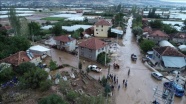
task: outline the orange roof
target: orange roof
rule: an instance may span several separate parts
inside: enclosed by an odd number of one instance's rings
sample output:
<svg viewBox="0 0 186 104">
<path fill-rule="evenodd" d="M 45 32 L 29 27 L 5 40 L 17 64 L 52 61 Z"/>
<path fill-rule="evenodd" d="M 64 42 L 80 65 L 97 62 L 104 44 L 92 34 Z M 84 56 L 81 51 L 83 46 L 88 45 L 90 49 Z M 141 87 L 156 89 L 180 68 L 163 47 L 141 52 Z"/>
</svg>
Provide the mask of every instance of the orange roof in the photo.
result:
<svg viewBox="0 0 186 104">
<path fill-rule="evenodd" d="M 1 60 L 0 59 L 0 63 L 5 62 L 5 63 L 9 63 L 15 66 L 17 66 L 22 63 L 24 62 L 28 62 L 32 60 L 28 57 L 26 52 L 24 51 L 20 51 L 12 55 L 10 55 L 10 56 L 5 58 Z M 40 55 L 35 55 L 34 53 L 34 58 L 40 57 Z"/>
<path fill-rule="evenodd" d="M 107 45 L 106 43 L 96 38 L 89 38 L 89 39 L 82 41 L 79 45 L 80 47 L 84 47 L 90 49 L 96 50 L 104 47 Z"/>
<path fill-rule="evenodd" d="M 58 41 L 67 42 L 69 42 L 75 39 L 68 35 L 62 35 L 60 36 L 56 36 L 54 39 Z"/>
<path fill-rule="evenodd" d="M 149 35 L 152 37 L 169 37 L 167 34 L 160 30 L 155 30 L 152 32 L 153 33 Z"/>
<path fill-rule="evenodd" d="M 168 46 L 163 47 L 153 48 L 155 50 L 161 55 L 164 56 L 174 56 L 185 57 L 185 55 L 180 52 L 172 47 Z"/>
<path fill-rule="evenodd" d="M 146 32 L 151 33 L 152 31 L 151 27 L 145 27 L 144 29 L 143 27 L 143 32 Z"/>
<path fill-rule="evenodd" d="M 94 24 L 96 25 L 100 25 L 107 26 L 111 26 L 111 24 L 107 21 L 104 19 L 102 19 L 100 20 Z"/>
</svg>

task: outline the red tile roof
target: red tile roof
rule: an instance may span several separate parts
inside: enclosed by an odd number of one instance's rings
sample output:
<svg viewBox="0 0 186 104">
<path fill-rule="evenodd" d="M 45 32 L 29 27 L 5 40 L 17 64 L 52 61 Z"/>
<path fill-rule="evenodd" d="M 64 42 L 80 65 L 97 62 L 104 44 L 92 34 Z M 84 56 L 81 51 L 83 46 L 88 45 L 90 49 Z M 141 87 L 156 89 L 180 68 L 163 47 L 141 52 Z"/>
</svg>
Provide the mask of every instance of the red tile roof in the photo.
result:
<svg viewBox="0 0 186 104">
<path fill-rule="evenodd" d="M 107 21 L 104 19 L 102 19 L 95 23 L 96 26 L 100 25 L 107 26 L 111 26 L 111 24 Z"/>
<path fill-rule="evenodd" d="M 58 41 L 67 42 L 73 41 L 75 39 L 68 35 L 62 35 L 60 36 L 56 36 L 54 39 Z"/>
<path fill-rule="evenodd" d="M 172 47 L 166 46 L 167 47 L 162 47 L 154 48 L 152 48 L 160 54 L 160 55 L 165 56 L 175 56 L 182 57 L 186 57 L 186 56 L 177 50 Z"/>
<path fill-rule="evenodd" d="M 152 28 L 150 27 L 145 27 L 144 29 L 143 27 L 143 32 L 146 32 L 151 33 L 152 32 Z"/>
<path fill-rule="evenodd" d="M 17 66 L 22 63 L 24 62 L 28 62 L 32 60 L 28 57 L 26 52 L 24 51 L 20 51 L 12 55 L 10 55 L 10 56 L 5 58 L 1 60 L 0 59 L 0 63 L 5 62 L 5 63 L 9 63 L 15 66 Z M 40 55 L 38 55 L 34 54 L 34 58 L 40 57 Z"/>
<path fill-rule="evenodd" d="M 178 33 L 174 35 L 173 38 L 175 38 L 186 39 L 186 34 L 184 33 Z"/>
<path fill-rule="evenodd" d="M 167 34 L 160 30 L 155 30 L 152 32 L 153 33 L 149 35 L 152 37 L 169 37 Z"/>
<path fill-rule="evenodd" d="M 79 44 L 80 47 L 84 47 L 90 49 L 96 50 L 104 47 L 107 45 L 106 43 L 96 38 L 91 38 L 87 39 L 83 41 Z"/>
</svg>

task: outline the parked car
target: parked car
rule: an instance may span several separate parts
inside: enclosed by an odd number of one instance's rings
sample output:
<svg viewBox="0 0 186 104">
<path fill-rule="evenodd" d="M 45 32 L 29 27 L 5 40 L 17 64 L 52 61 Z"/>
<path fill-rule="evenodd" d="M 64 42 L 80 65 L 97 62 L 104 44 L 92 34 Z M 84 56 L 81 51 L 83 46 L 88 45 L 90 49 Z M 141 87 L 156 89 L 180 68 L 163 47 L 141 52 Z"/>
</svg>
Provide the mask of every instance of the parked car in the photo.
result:
<svg viewBox="0 0 186 104">
<path fill-rule="evenodd" d="M 165 82 L 164 84 L 164 88 L 171 90 L 172 88 L 175 92 L 175 96 L 180 97 L 184 96 L 184 88 L 182 87 L 183 86 L 173 81 L 169 81 L 171 82 Z"/>
<path fill-rule="evenodd" d="M 89 65 L 88 68 L 92 71 L 99 72 L 97 73 L 101 72 L 102 69 L 99 67 L 95 65 Z"/>
<path fill-rule="evenodd" d="M 157 72 L 152 72 L 151 75 L 152 76 L 158 80 L 162 80 L 163 76 L 161 73 Z"/>
</svg>

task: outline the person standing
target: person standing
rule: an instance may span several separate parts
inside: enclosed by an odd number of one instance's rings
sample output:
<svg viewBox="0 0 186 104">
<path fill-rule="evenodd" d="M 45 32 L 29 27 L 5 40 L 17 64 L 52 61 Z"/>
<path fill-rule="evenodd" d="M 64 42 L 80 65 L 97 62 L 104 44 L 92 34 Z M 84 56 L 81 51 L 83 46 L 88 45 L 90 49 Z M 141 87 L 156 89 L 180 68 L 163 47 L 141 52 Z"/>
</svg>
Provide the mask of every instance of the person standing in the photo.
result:
<svg viewBox="0 0 186 104">
<path fill-rule="evenodd" d="M 127 86 L 127 79 L 125 82 L 125 89 Z"/>
<path fill-rule="evenodd" d="M 125 79 L 123 79 L 123 86 L 125 83 Z"/>
<path fill-rule="evenodd" d="M 118 86 L 118 91 L 120 88 L 120 83 Z"/>
<path fill-rule="evenodd" d="M 130 67 L 128 71 L 128 77 L 130 74 Z"/>
<path fill-rule="evenodd" d="M 116 82 L 118 85 L 118 78 L 117 76 Z"/>
</svg>

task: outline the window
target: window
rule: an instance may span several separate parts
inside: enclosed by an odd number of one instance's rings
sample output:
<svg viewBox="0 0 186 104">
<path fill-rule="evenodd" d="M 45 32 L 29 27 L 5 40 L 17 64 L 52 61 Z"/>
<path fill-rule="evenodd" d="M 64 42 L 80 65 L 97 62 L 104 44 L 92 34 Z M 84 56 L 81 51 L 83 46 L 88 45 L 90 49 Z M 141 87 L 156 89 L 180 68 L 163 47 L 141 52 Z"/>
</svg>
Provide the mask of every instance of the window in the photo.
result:
<svg viewBox="0 0 186 104">
<path fill-rule="evenodd" d="M 80 48 L 83 49 L 83 47 Z"/>
<path fill-rule="evenodd" d="M 104 50 L 104 48 L 101 49 Z"/>
<path fill-rule="evenodd" d="M 90 52 L 92 52 L 92 49 L 89 49 Z"/>
<path fill-rule="evenodd" d="M 103 29 L 100 30 L 103 31 Z"/>
<path fill-rule="evenodd" d="M 103 24 L 102 27 L 103 29 Z"/>
<path fill-rule="evenodd" d="M 98 31 L 98 29 L 95 30 Z"/>
<path fill-rule="evenodd" d="M 98 33 L 97 32 L 97 34 L 98 34 Z"/>
</svg>

